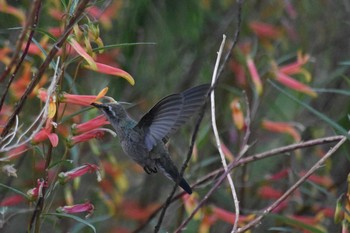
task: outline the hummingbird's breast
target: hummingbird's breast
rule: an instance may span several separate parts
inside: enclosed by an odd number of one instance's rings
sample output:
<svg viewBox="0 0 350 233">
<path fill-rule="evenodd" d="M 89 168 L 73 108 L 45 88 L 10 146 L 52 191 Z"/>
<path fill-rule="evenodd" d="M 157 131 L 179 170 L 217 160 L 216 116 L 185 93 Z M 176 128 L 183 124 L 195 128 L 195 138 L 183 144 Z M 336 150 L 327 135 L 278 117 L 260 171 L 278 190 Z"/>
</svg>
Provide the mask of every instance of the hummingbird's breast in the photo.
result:
<svg viewBox="0 0 350 233">
<path fill-rule="evenodd" d="M 125 137 L 121 140 L 121 145 L 124 152 L 136 162 L 143 167 L 150 164 L 149 157 L 149 153 L 146 148 L 144 143 L 144 139 L 143 134 L 134 130 L 131 130 L 126 133 Z"/>
</svg>

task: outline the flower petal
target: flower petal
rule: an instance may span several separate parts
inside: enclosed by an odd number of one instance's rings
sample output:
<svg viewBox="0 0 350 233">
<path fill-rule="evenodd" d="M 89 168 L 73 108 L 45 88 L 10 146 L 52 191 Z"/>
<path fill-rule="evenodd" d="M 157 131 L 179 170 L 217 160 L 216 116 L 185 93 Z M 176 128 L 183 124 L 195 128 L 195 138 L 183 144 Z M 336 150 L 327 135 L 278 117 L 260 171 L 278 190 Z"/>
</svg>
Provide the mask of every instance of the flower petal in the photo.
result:
<svg viewBox="0 0 350 233">
<path fill-rule="evenodd" d="M 49 134 L 48 133 L 48 137 L 52 146 L 55 147 L 58 145 L 59 140 L 57 134 L 53 133 Z"/>
</svg>

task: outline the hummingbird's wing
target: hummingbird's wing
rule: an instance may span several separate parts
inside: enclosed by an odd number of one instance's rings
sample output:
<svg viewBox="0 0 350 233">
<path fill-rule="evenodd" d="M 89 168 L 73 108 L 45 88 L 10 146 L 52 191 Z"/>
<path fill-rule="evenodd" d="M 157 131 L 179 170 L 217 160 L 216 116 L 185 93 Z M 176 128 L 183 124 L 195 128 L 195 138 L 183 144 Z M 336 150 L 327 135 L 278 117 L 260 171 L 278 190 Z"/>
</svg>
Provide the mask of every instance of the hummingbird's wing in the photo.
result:
<svg viewBox="0 0 350 233">
<path fill-rule="evenodd" d="M 149 151 L 156 145 L 159 140 L 165 140 L 172 134 L 177 130 L 204 104 L 210 85 L 208 84 L 204 84 L 188 89 L 181 93 L 177 94 L 173 94 L 168 96 L 164 98 L 160 101 L 147 113 L 143 116 L 137 125 L 137 127 L 144 129 L 145 133 L 145 145 Z"/>
</svg>

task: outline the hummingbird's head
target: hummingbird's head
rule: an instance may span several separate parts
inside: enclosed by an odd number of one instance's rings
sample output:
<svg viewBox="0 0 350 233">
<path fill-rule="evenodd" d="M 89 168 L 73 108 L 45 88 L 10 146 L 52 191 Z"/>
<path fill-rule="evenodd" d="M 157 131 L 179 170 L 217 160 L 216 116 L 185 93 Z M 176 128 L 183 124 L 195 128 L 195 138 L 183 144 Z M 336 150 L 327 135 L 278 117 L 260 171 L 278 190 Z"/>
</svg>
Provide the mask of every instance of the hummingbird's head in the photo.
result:
<svg viewBox="0 0 350 233">
<path fill-rule="evenodd" d="M 122 118 L 125 118 L 126 116 L 126 112 L 122 105 L 119 103 L 115 101 L 116 102 L 106 103 L 92 103 L 91 105 L 99 109 L 110 121 L 117 120 L 117 121 Z"/>
</svg>

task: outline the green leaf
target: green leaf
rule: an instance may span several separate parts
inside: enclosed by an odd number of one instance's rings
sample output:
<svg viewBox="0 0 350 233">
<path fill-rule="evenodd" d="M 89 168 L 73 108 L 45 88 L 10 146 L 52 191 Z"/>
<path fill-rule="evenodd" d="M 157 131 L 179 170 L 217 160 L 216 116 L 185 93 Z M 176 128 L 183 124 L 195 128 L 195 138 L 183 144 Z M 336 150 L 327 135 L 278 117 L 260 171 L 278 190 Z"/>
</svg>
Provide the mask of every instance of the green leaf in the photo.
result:
<svg viewBox="0 0 350 233">
<path fill-rule="evenodd" d="M 99 216 L 94 218 L 89 219 L 89 222 L 92 223 L 97 223 L 105 221 L 112 218 L 112 216 L 110 215 L 101 215 L 103 216 Z M 73 233 L 77 233 L 82 232 L 82 228 L 85 226 L 82 224 L 77 224 L 73 226 L 70 232 Z"/>
<path fill-rule="evenodd" d="M 14 188 L 1 183 L 0 182 L 0 187 L 6 188 L 16 193 L 21 195 L 27 199 L 28 199 L 28 197 L 26 193 L 24 193 L 21 191 Z"/>
<path fill-rule="evenodd" d="M 350 96 L 350 91 L 345 90 L 333 89 L 329 89 L 317 88 L 313 88 L 313 90 L 319 93 L 330 93 L 342 95 Z"/>
<path fill-rule="evenodd" d="M 268 80 L 268 81 L 271 85 L 289 98 L 301 105 L 310 112 L 314 114 L 314 115 L 322 120 L 338 131 L 343 135 L 350 139 L 350 137 L 348 133 L 344 128 L 334 121 L 324 114 L 311 107 L 311 106 L 299 100 L 290 94 L 288 93 L 271 80 Z"/>
<path fill-rule="evenodd" d="M 34 28 L 33 30 L 49 37 L 52 41 L 56 43 L 57 39 L 57 38 L 50 33 L 44 29 L 40 28 Z"/>
<path fill-rule="evenodd" d="M 285 216 L 277 215 L 271 214 L 273 215 L 269 215 L 272 217 L 276 220 L 277 220 L 283 223 L 288 225 L 297 227 L 299 229 L 303 229 L 313 233 L 326 233 L 326 231 L 317 227 L 311 226 L 313 225 L 306 224 L 300 221 L 293 219 L 290 218 Z"/>
<path fill-rule="evenodd" d="M 46 213 L 48 214 L 43 214 L 47 216 L 52 216 L 63 217 L 70 218 L 89 227 L 89 228 L 93 230 L 94 233 L 96 233 L 96 230 L 94 226 L 87 221 L 79 217 L 73 215 L 62 213 Z"/>
<path fill-rule="evenodd" d="M 91 51 L 97 52 L 95 51 L 106 50 L 116 48 L 127 46 L 144 45 L 156 45 L 156 43 L 154 42 L 138 42 L 134 43 L 122 43 L 118 44 L 106 45 L 102 47 L 95 48 Z"/>
<path fill-rule="evenodd" d="M 65 159 L 67 160 L 60 160 L 53 163 L 47 168 L 50 169 L 56 166 L 61 165 L 65 165 L 72 166 L 73 161 L 71 160 Z"/>
<path fill-rule="evenodd" d="M 135 43 L 127 43 L 115 44 L 103 46 L 104 47 L 98 47 L 91 50 L 94 52 L 96 52 L 102 50 L 106 50 L 116 48 L 127 46 L 144 45 L 156 45 L 156 43 L 152 42 L 137 42 Z M 70 64 L 82 58 L 80 57 L 82 56 L 77 56 L 66 62 L 66 64 Z"/>
</svg>

